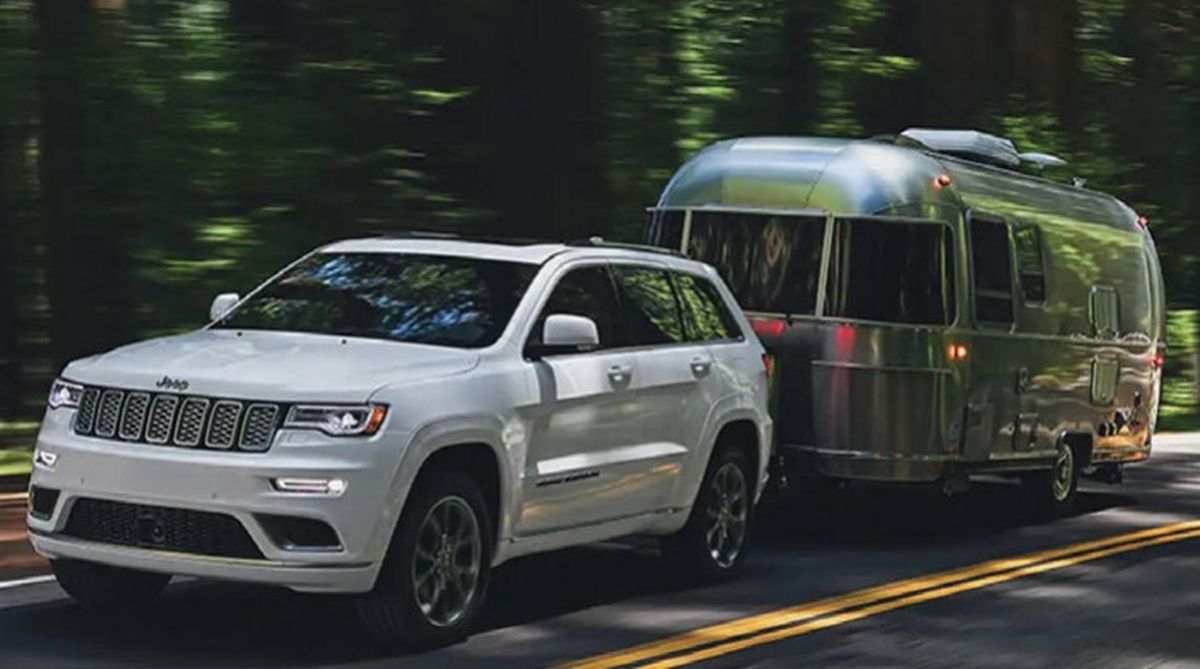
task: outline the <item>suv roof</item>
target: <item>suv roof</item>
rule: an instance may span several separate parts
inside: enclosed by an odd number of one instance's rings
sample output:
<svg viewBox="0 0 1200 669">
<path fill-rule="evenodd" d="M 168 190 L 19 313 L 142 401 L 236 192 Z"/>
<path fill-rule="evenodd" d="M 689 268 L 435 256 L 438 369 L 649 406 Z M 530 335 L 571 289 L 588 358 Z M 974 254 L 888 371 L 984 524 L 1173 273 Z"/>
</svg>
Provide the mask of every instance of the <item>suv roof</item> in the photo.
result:
<svg viewBox="0 0 1200 669">
<path fill-rule="evenodd" d="M 343 240 L 326 245 L 319 250 L 325 252 L 378 253 L 418 251 L 439 254 L 460 255 L 541 264 L 555 256 L 571 250 L 596 249 L 618 250 L 687 259 L 682 253 L 657 247 L 609 242 L 599 237 L 568 241 L 494 236 L 472 236 L 438 232 L 401 231 L 376 237 Z"/>
</svg>

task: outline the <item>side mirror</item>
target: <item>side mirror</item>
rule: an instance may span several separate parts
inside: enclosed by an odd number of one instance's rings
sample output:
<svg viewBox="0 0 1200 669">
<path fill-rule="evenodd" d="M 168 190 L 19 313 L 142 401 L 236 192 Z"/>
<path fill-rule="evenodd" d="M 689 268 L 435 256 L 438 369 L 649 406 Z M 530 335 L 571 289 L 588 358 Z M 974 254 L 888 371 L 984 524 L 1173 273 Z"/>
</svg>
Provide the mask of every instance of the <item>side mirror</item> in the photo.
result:
<svg viewBox="0 0 1200 669">
<path fill-rule="evenodd" d="M 531 350 L 535 357 L 557 354 L 585 352 L 597 349 L 600 344 L 597 325 L 592 319 L 582 316 L 562 314 L 552 314 L 546 318 L 542 333 L 542 341 Z"/>
<path fill-rule="evenodd" d="M 216 296 L 211 303 L 209 315 L 211 321 L 216 321 L 227 313 L 233 306 L 239 302 L 240 298 L 239 294 L 235 293 L 223 293 Z"/>
</svg>

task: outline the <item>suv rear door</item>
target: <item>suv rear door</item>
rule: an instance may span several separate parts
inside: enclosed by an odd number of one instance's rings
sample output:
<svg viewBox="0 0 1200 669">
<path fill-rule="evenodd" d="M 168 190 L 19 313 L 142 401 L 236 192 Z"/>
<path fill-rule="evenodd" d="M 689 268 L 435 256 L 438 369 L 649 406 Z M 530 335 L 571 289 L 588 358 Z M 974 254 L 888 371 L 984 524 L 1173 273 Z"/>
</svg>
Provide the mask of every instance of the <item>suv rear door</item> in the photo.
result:
<svg viewBox="0 0 1200 669">
<path fill-rule="evenodd" d="M 620 293 L 625 333 L 624 343 L 634 351 L 637 372 L 630 389 L 636 399 L 635 421 L 639 427 L 639 439 L 649 457 L 643 463 L 645 507 L 648 511 L 666 508 L 688 463 L 698 451 L 709 412 L 721 395 L 721 378 L 714 366 L 714 358 L 704 339 L 694 335 L 676 286 L 678 275 L 660 266 L 620 263 L 613 266 Z"/>
</svg>

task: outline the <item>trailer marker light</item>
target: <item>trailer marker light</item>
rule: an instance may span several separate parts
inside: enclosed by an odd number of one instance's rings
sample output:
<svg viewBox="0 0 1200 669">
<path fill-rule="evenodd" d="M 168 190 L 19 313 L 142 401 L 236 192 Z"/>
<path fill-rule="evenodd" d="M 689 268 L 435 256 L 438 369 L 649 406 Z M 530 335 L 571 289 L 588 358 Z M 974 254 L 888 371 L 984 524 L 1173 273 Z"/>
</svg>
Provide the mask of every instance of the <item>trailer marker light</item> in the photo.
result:
<svg viewBox="0 0 1200 669">
<path fill-rule="evenodd" d="M 1137 223 L 1141 228 L 1146 229 L 1149 227 L 1149 219 L 1145 216 L 1138 216 Z"/>
<path fill-rule="evenodd" d="M 1164 366 L 1165 362 L 1165 355 L 1160 352 L 1155 354 L 1151 360 L 1151 368 L 1156 370 L 1160 369 Z"/>
<path fill-rule="evenodd" d="M 952 343 L 947 344 L 946 351 L 946 356 L 948 361 L 956 363 L 965 362 L 968 357 L 969 353 L 968 347 L 962 343 Z"/>
<path fill-rule="evenodd" d="M 772 355 L 768 353 L 763 353 L 762 358 L 765 374 L 768 379 L 773 377 L 775 372 L 775 361 Z"/>
<path fill-rule="evenodd" d="M 934 180 L 934 186 L 939 189 L 947 187 L 952 183 L 951 177 L 946 174 L 939 174 Z"/>
</svg>

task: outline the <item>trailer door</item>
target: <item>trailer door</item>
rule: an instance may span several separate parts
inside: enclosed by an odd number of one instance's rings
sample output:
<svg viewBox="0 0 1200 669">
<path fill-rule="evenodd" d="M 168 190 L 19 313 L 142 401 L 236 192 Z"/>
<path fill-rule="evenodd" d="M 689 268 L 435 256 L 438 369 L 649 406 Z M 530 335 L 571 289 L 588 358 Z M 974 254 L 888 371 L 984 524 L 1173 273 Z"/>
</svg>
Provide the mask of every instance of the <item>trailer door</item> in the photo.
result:
<svg viewBox="0 0 1200 669">
<path fill-rule="evenodd" d="M 970 229 L 974 316 L 978 331 L 972 356 L 968 394 L 966 442 L 962 451 L 968 460 L 983 460 L 995 454 L 1010 453 L 1022 427 L 1020 394 L 1027 383 L 1029 371 L 1021 364 L 1019 343 L 1014 334 L 1014 300 L 1013 259 L 1008 225 L 1003 219 L 971 213 Z"/>
</svg>

